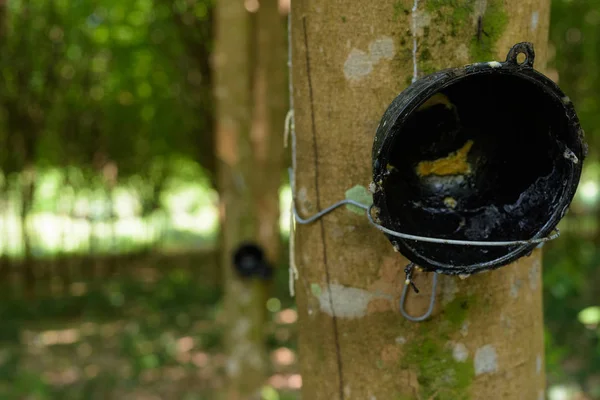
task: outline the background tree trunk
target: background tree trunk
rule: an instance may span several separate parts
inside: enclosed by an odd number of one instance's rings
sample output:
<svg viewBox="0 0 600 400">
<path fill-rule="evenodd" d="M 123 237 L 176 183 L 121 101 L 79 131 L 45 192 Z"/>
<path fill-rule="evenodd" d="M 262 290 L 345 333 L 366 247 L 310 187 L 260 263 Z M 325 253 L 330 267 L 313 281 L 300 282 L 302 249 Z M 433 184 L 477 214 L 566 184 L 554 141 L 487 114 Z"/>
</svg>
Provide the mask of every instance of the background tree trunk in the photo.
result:
<svg viewBox="0 0 600 400">
<path fill-rule="evenodd" d="M 279 210 L 278 195 L 282 174 L 282 131 L 286 108 L 285 26 L 275 0 L 261 2 L 259 10 L 245 10 L 243 0 L 219 0 L 216 5 L 215 23 L 217 27 L 214 58 L 217 119 L 217 137 L 218 177 L 221 208 L 221 244 L 225 291 L 225 317 L 229 324 L 226 339 L 228 385 L 226 395 L 228 399 L 259 399 L 260 388 L 264 385 L 268 368 L 263 328 L 266 317 L 267 282 L 240 279 L 233 270 L 232 255 L 236 248 L 246 240 L 262 245 L 271 263 L 276 261 L 280 241 L 278 225 Z"/>
<path fill-rule="evenodd" d="M 295 258 L 300 275 L 297 285 L 300 332 L 300 358 L 304 399 L 441 399 L 543 399 L 545 385 L 540 250 L 510 266 L 464 279 L 442 276 L 434 316 L 424 323 L 407 322 L 398 312 L 398 303 L 403 284 L 406 260 L 393 251 L 386 237 L 368 225 L 366 218 L 341 209 L 309 226 L 297 225 Z M 457 67 L 473 61 L 503 60 L 513 43 L 529 40 L 535 44 L 537 70 L 545 66 L 549 18 L 549 0 L 496 0 L 343 2 L 322 0 L 299 0 L 292 3 L 292 40 L 295 125 L 297 137 L 297 206 L 301 214 L 307 216 L 343 198 L 346 190 L 357 184 L 367 185 L 371 179 L 371 151 L 373 138 L 381 116 L 392 99 L 411 83 L 415 69 L 419 77 L 445 67 Z M 431 274 L 419 274 L 416 282 L 422 293 L 409 295 L 408 312 L 418 316 L 426 310 L 431 288 Z"/>
<path fill-rule="evenodd" d="M 256 183 L 255 201 L 256 215 L 260 225 L 257 240 L 265 250 L 268 257 L 273 262 L 279 261 L 280 245 L 279 220 L 279 190 L 282 184 L 283 169 L 283 128 L 286 114 L 289 107 L 288 103 L 287 70 L 286 66 L 287 56 L 286 29 L 285 18 L 279 13 L 278 0 L 262 0 L 256 16 L 255 51 L 253 97 L 254 95 L 254 111 L 251 137 L 254 150 L 254 171 L 260 176 Z"/>
</svg>

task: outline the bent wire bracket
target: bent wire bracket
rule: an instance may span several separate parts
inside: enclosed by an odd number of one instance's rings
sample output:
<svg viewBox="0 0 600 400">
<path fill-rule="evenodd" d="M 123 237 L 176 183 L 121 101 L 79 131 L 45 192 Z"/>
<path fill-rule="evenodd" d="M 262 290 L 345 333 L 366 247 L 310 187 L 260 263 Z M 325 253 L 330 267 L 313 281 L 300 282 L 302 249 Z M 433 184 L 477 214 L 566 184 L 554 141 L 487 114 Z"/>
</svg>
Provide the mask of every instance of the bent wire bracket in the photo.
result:
<svg viewBox="0 0 600 400">
<path fill-rule="evenodd" d="M 296 195 L 294 185 L 291 185 L 292 195 L 292 210 L 295 221 L 300 224 L 309 224 L 318 220 L 338 208 L 345 205 L 352 205 L 364 210 L 370 224 L 379 230 L 387 234 L 404 239 L 434 243 L 462 246 L 481 246 L 500 247 L 524 244 L 544 243 L 555 239 L 560 236 L 559 230 L 555 228 L 555 233 L 543 238 L 536 238 L 528 240 L 500 241 L 473 241 L 448 239 L 428 237 L 409 234 L 392 230 L 383 226 L 376 222 L 372 214 L 374 204 L 368 205 L 349 199 L 343 199 L 308 217 L 304 218 L 300 216 L 296 207 Z M 438 281 L 438 273 L 434 271 L 432 286 L 432 292 L 428 309 L 423 315 L 416 317 L 409 315 L 405 309 L 405 304 L 409 286 L 412 286 L 414 291 L 418 293 L 418 289 L 414 285 L 412 281 L 412 275 L 415 269 L 415 263 L 410 263 L 405 269 L 406 278 L 401 297 L 399 306 L 401 314 L 408 320 L 415 322 L 423 321 L 430 317 L 434 309 L 437 285 Z M 290 182 L 294 183 L 294 173 L 292 168 L 288 169 Z"/>
<path fill-rule="evenodd" d="M 369 221 L 375 228 L 387 234 L 404 239 L 426 242 L 442 244 L 464 246 L 477 246 L 504 247 L 523 244 L 531 244 L 548 242 L 559 237 L 560 233 L 558 229 L 555 229 L 555 233 L 543 238 L 534 238 L 526 240 L 498 241 L 481 241 L 461 240 L 438 238 L 423 236 L 409 234 L 392 230 L 383 226 L 376 222 L 372 215 L 373 204 L 369 205 L 363 204 L 351 199 L 343 199 L 312 215 L 306 218 L 302 218 L 298 213 L 295 202 L 296 196 L 294 188 L 292 186 L 292 210 L 297 222 L 301 224 L 309 224 L 321 218 L 336 209 L 344 205 L 353 205 L 364 210 Z M 292 169 L 288 169 L 290 180 L 292 183 L 294 178 Z"/>
</svg>

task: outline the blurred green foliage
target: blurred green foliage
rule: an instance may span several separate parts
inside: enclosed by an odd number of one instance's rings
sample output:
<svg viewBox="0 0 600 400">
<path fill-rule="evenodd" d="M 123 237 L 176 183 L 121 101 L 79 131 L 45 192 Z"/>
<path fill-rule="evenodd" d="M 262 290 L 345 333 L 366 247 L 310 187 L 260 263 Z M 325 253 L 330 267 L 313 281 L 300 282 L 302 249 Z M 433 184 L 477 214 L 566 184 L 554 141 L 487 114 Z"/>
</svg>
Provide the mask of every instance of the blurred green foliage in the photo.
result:
<svg viewBox="0 0 600 400">
<path fill-rule="evenodd" d="M 600 70 L 597 65 L 600 60 L 600 0 L 552 0 L 550 39 L 550 74 L 571 99 L 576 108 L 590 148 L 577 198 L 565 220 L 561 224 L 563 234 L 561 238 L 545 247 L 544 262 L 544 293 L 546 336 L 546 363 L 549 385 L 571 387 L 566 391 L 575 396 L 585 395 L 593 399 L 600 399 L 600 321 L 598 317 L 600 273 L 600 212 L 598 205 L 598 189 L 600 185 L 600 114 L 598 110 L 600 106 Z"/>
<path fill-rule="evenodd" d="M 209 160 L 199 157 L 209 141 L 212 123 L 209 67 L 208 62 L 210 23 L 210 0 L 166 2 L 139 0 L 129 2 L 111 1 L 10 0 L 6 4 L 0 25 L 3 34 L 0 46 L 3 56 L 0 62 L 2 77 L 0 81 L 0 141 L 4 150 L 0 156 L 0 166 L 6 175 L 34 166 L 78 167 L 84 171 L 84 176 L 111 163 L 117 167 L 119 179 L 140 175 L 146 179 L 160 180 L 172 168 L 171 157 L 185 157 L 207 164 Z"/>
</svg>

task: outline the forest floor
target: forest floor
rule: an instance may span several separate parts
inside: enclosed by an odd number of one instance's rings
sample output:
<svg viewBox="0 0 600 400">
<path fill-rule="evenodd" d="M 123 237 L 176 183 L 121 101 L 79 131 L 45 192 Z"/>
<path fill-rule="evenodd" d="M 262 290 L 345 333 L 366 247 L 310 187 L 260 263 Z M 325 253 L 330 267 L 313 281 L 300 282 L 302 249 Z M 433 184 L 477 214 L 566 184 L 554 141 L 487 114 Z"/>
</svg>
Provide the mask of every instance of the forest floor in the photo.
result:
<svg viewBox="0 0 600 400">
<path fill-rule="evenodd" d="M 189 255 L 184 263 L 180 259 L 144 257 L 144 261 L 129 260 L 126 274 L 120 265 L 112 276 L 92 279 L 75 279 L 59 294 L 52 294 L 38 281 L 35 296 L 16 296 L 8 290 L 0 290 L 4 298 L 0 303 L 0 399 L 56 399 L 67 400 L 122 399 L 157 400 L 161 399 L 210 400 L 224 385 L 224 357 L 221 339 L 224 323 L 219 319 L 220 295 L 216 284 L 206 269 L 197 267 L 198 255 Z M 275 300 L 267 327 L 271 365 L 265 400 L 295 400 L 302 381 L 297 372 L 295 313 L 289 300 Z"/>
</svg>

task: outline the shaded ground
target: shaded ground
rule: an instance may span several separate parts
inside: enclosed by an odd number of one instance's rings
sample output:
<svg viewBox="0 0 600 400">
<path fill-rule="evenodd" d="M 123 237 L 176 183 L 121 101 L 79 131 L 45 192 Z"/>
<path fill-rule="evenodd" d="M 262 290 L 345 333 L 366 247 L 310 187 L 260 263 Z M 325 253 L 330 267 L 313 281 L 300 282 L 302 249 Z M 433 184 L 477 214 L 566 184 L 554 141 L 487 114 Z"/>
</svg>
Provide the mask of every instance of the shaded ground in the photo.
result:
<svg viewBox="0 0 600 400">
<path fill-rule="evenodd" d="M 0 259 L 0 400 L 31 399 L 213 399 L 224 383 L 223 367 L 225 362 L 221 341 L 223 326 L 220 316 L 220 273 L 216 266 L 216 255 L 210 251 L 165 253 L 143 253 L 114 256 L 82 257 L 75 256 L 33 261 L 31 265 L 35 280 L 28 285 L 22 264 Z M 597 288 L 599 283 L 598 253 L 590 242 L 565 234 L 562 239 L 545 248 L 545 281 L 546 367 L 550 394 L 558 391 L 566 393 L 560 399 L 600 399 L 598 344 L 599 325 L 595 322 L 584 325 L 576 319 L 580 311 L 587 306 L 597 304 Z M 268 339 L 272 365 L 270 390 L 265 391 L 265 400 L 295 400 L 302 381 L 297 373 L 295 311 L 288 293 L 287 271 L 284 264 L 276 273 L 271 300 L 266 304 L 271 316 Z M 566 257 L 575 257 L 578 262 L 572 263 Z"/>
<path fill-rule="evenodd" d="M 163 256 L 140 255 L 138 259 L 130 259 L 126 267 L 118 264 L 111 275 L 102 278 L 74 280 L 68 285 L 60 284 L 60 294 L 51 294 L 56 282 L 37 281 L 35 295 L 26 299 L 7 288 L 3 292 L 4 298 L 0 304 L 0 399 L 212 399 L 223 383 L 223 369 L 225 361 L 221 346 L 222 325 L 219 319 L 219 296 L 212 264 L 206 254 Z M 276 299 L 269 303 L 272 317 L 268 327 L 272 366 L 272 376 L 268 382 L 276 391 L 268 390 L 267 395 L 274 399 L 293 399 L 302 382 L 296 371 L 296 357 L 294 348 L 296 312 Z"/>
</svg>

